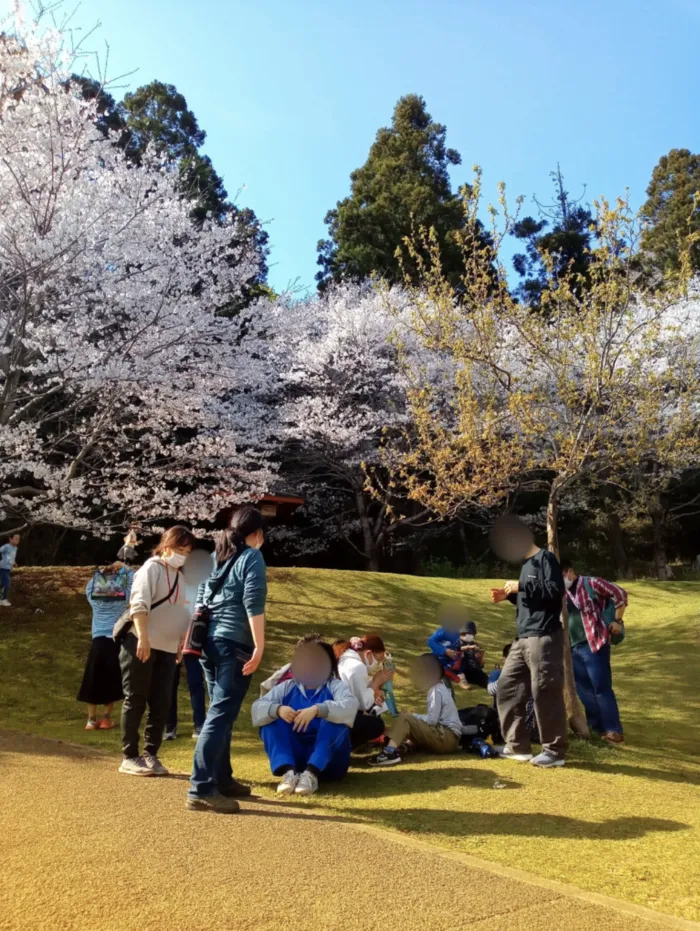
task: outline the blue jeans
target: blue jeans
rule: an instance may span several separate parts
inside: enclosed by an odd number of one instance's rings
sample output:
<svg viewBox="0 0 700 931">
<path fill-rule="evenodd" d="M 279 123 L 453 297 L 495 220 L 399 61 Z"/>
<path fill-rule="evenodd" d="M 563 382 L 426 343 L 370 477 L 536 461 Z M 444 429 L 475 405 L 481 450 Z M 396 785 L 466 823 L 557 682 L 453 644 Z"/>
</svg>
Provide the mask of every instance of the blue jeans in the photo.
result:
<svg viewBox="0 0 700 931">
<path fill-rule="evenodd" d="M 588 725 L 591 729 L 600 733 L 622 733 L 622 729 L 617 702 L 612 686 L 611 657 L 611 648 L 609 643 L 595 654 L 587 643 L 583 643 L 572 648 L 573 667 L 576 690 L 585 708 Z"/>
<path fill-rule="evenodd" d="M 250 684 L 251 676 L 243 676 L 243 667 L 251 655 L 251 648 L 223 638 L 209 638 L 201 662 L 206 677 L 210 700 L 207 716 L 195 749 L 189 796 L 193 798 L 209 796 L 216 793 L 219 788 L 226 788 L 232 784 L 233 776 L 230 759 L 230 749 L 233 727 Z"/>
<path fill-rule="evenodd" d="M 294 732 L 292 725 L 279 718 L 261 728 L 261 735 L 273 775 L 279 775 L 291 768 L 298 773 L 303 772 L 308 765 L 313 765 L 319 772 L 323 780 L 339 780 L 345 776 L 349 768 L 351 747 L 349 728 L 345 725 L 332 723 L 324 719 L 318 719 L 317 727 L 312 726 L 317 722 L 312 722 L 307 733 Z"/>
<path fill-rule="evenodd" d="M 0 600 L 6 600 L 11 586 L 11 570 L 5 569 L 0 569 Z"/>
<path fill-rule="evenodd" d="M 183 665 L 185 669 L 192 710 L 194 730 L 198 731 L 202 729 L 206 716 L 205 690 L 203 669 L 199 659 L 195 656 L 185 655 L 181 665 L 177 667 L 174 681 L 172 698 L 166 731 L 176 731 L 178 720 L 178 689 Z"/>
</svg>

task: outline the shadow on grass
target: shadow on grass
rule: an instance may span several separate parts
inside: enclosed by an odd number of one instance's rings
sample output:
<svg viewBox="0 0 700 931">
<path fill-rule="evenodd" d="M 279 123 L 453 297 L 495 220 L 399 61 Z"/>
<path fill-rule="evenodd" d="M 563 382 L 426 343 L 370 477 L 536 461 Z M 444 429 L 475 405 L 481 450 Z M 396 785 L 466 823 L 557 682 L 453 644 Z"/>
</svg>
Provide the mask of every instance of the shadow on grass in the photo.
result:
<svg viewBox="0 0 700 931">
<path fill-rule="evenodd" d="M 633 765 L 626 765 L 616 761 L 608 765 L 594 762 L 576 761 L 571 761 L 566 764 L 568 769 L 584 770 L 608 776 L 621 775 L 682 784 L 689 783 L 695 785 L 700 785 L 700 774 L 689 770 L 680 771 L 651 768 Z"/>
<path fill-rule="evenodd" d="M 362 819 L 349 812 L 342 815 L 324 815 L 309 811 L 307 804 L 283 803 L 259 799 L 255 803 L 264 807 L 253 809 L 241 809 L 246 815 L 286 819 L 296 818 L 326 822 L 367 825 L 378 825 L 400 831 L 405 834 L 440 834 L 454 836 L 514 836 L 574 840 L 628 840 L 641 838 L 652 832 L 676 832 L 690 829 L 687 824 L 666 819 L 639 817 L 619 817 L 600 822 L 585 821 L 573 817 L 545 815 L 536 813 L 488 813 L 433 809 L 411 809 L 406 819 L 397 819 L 396 812 L 391 810 L 364 808 Z"/>
<path fill-rule="evenodd" d="M 376 769 L 356 770 L 351 769 L 342 781 L 323 783 L 323 796 L 330 799 L 359 798 L 366 800 L 414 794 L 433 793 L 461 786 L 492 791 L 496 781 L 502 784 L 504 789 L 521 789 L 523 784 L 510 779 L 506 779 L 489 769 L 464 766 L 431 769 L 429 773 L 406 769 L 400 772 L 393 768 L 390 773 Z M 280 781 L 273 778 L 260 784 L 274 791 Z"/>
</svg>

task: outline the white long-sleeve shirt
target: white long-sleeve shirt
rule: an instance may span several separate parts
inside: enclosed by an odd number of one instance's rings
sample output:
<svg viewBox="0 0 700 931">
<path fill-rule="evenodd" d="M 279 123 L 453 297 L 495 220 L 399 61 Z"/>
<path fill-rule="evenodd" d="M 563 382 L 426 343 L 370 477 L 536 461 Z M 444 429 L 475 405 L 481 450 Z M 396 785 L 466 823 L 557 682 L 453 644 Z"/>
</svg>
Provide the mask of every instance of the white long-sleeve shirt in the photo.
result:
<svg viewBox="0 0 700 931">
<path fill-rule="evenodd" d="M 347 686 L 358 702 L 360 711 L 369 712 L 376 704 L 375 692 L 370 685 L 370 678 L 367 666 L 357 651 L 348 648 L 341 656 L 338 665 L 338 673 L 340 678 Z"/>
<path fill-rule="evenodd" d="M 167 566 L 159 557 L 152 557 L 135 574 L 132 586 L 129 607 L 130 616 L 133 617 L 137 614 L 148 614 L 146 628 L 151 648 L 177 654 L 178 647 L 187 630 L 192 612 L 192 606 L 188 601 L 186 586 L 183 579 L 179 577 L 177 586 L 171 597 L 152 611 L 152 604 L 168 596 L 177 577 L 175 570 Z"/>
<path fill-rule="evenodd" d="M 339 679 L 331 678 L 314 692 L 310 692 L 311 698 L 320 693 L 327 687 L 332 696 L 332 700 L 323 701 L 318 704 L 318 716 L 331 722 L 352 727 L 358 710 L 358 703 L 345 684 Z M 251 710 L 253 727 L 262 727 L 276 720 L 278 711 L 283 704 L 288 693 L 297 685 L 306 696 L 306 690 L 292 678 L 278 684 L 269 692 L 255 701 Z"/>
<path fill-rule="evenodd" d="M 454 699 L 445 683 L 441 681 L 430 689 L 427 695 L 427 715 L 416 714 L 414 716 L 432 726 L 440 725 L 453 731 L 460 738 L 462 734 L 462 725 Z"/>
</svg>

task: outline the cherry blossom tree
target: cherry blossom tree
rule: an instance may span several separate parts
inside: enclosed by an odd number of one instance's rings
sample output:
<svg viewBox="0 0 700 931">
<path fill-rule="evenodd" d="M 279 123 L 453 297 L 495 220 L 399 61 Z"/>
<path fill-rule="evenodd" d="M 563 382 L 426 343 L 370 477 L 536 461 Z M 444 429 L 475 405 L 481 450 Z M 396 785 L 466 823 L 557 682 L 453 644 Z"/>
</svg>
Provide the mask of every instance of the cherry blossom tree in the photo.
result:
<svg viewBox="0 0 700 931">
<path fill-rule="evenodd" d="M 259 398 L 262 409 L 257 419 L 274 419 L 279 461 L 284 463 L 283 476 L 307 500 L 302 514 L 309 527 L 303 534 L 278 530 L 277 538 L 294 545 L 299 553 L 324 548 L 333 540 L 344 540 L 363 560 L 368 568 L 377 570 L 383 550 L 392 538 L 436 519 L 433 510 L 408 502 L 404 488 L 389 479 L 386 463 L 397 443 L 404 443 L 407 423 L 407 393 L 411 378 L 405 362 L 419 363 L 409 350 L 401 363 L 395 340 L 407 312 L 408 298 L 399 288 L 391 291 L 391 310 L 384 295 L 371 285 L 347 284 L 329 288 L 322 296 L 293 304 L 284 300 L 269 304 L 260 323 L 266 334 L 254 352 L 266 372 L 253 380 L 267 389 Z M 430 363 L 428 353 L 423 354 L 421 364 Z"/>
<path fill-rule="evenodd" d="M 234 302 L 262 259 L 245 236 L 236 236 L 235 221 L 206 221 L 195 229 L 174 170 L 147 151 L 139 167 L 129 164 L 110 136 L 96 128 L 96 105 L 70 83 L 76 65 L 61 30 L 17 24 L 0 36 L 0 449 L 0 506 L 8 524 L 49 523 L 104 532 L 126 520 L 205 519 L 232 500 L 254 497 L 266 489 L 271 477 L 263 437 L 240 399 L 253 374 L 240 341 L 252 318 L 224 318 L 216 312 Z"/>
</svg>

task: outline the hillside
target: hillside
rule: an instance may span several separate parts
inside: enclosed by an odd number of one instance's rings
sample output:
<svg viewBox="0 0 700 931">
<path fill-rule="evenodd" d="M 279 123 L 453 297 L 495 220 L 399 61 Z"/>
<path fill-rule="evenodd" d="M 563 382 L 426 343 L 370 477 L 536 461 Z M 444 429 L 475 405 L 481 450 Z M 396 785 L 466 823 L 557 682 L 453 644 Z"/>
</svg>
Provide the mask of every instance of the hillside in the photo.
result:
<svg viewBox="0 0 700 931">
<path fill-rule="evenodd" d="M 431 842 L 691 919 L 700 919 L 700 807 L 697 802 L 700 779 L 700 643 L 698 629 L 700 585 L 691 583 L 636 583 L 629 585 L 628 639 L 614 654 L 615 681 L 628 743 L 621 749 L 576 741 L 565 770 L 544 772 L 502 761 L 483 761 L 470 756 L 437 758 L 419 757 L 393 771 L 371 772 L 360 759 L 345 782 L 312 800 L 316 812 L 418 835 Z M 464 581 L 307 570 L 271 570 L 268 651 L 242 714 L 234 748 L 236 775 L 254 782 L 260 795 L 271 794 L 274 788 L 258 738 L 249 724 L 248 703 L 258 693 L 257 681 L 286 659 L 297 637 L 313 629 L 329 638 L 372 630 L 382 633 L 399 666 L 395 689 L 402 709 L 418 710 L 420 698 L 411 691 L 405 673 L 408 658 L 421 650 L 443 600 L 464 599 L 477 623 L 489 670 L 512 635 L 512 611 L 487 604 L 488 580 Z M 117 733 L 84 733 L 84 710 L 75 700 L 89 641 L 89 611 L 83 592 L 89 569 L 27 569 L 16 572 L 12 609 L 0 612 L 0 726 L 118 751 Z M 188 772 L 192 750 L 185 692 L 180 703 L 182 739 L 166 746 L 162 758 L 177 771 Z M 457 695 L 460 706 L 484 700 L 485 693 L 478 690 Z"/>
</svg>

